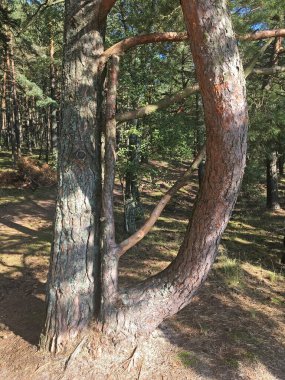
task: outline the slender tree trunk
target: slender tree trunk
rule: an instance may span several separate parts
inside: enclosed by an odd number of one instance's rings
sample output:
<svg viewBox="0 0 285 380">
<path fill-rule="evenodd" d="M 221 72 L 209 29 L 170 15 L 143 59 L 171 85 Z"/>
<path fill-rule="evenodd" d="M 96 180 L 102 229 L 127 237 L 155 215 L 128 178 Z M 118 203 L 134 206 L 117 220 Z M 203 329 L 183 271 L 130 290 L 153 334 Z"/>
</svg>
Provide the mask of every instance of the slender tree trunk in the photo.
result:
<svg viewBox="0 0 285 380">
<path fill-rule="evenodd" d="M 281 177 L 284 176 L 284 155 L 280 155 L 282 156 L 279 156 L 278 161 L 278 168 L 279 174 Z"/>
<path fill-rule="evenodd" d="M 16 75 L 14 57 L 14 55 L 13 38 L 11 34 L 10 38 L 8 54 L 10 55 L 10 63 L 11 67 L 10 74 L 12 92 L 13 106 L 13 116 L 15 141 L 16 149 L 16 155 L 18 159 L 21 155 L 22 133 L 20 122 L 19 113 L 19 106 L 17 92 Z"/>
<path fill-rule="evenodd" d="M 58 137 L 57 114 L 57 109 L 55 105 L 51 104 L 49 108 L 49 125 L 51 138 L 51 142 L 50 146 L 51 150 L 51 154 L 52 154 L 56 156 L 57 154 L 58 142 Z M 51 36 L 50 43 L 50 95 L 51 99 L 55 101 L 56 99 L 56 74 L 54 58 L 54 40 L 53 36 Z"/>
<path fill-rule="evenodd" d="M 271 156 L 267 160 L 267 208 L 271 210 L 276 210 L 280 209 L 279 199 L 278 192 L 278 181 L 277 164 L 277 160 L 278 160 L 276 152 L 272 152 Z"/>
<path fill-rule="evenodd" d="M 14 121 L 13 102 L 12 98 L 13 99 L 12 95 L 13 91 L 12 85 L 11 64 L 10 56 L 8 46 L 7 49 L 6 60 L 7 74 L 8 86 L 7 90 L 6 105 L 6 117 L 8 133 L 8 136 L 11 147 L 11 151 L 14 163 L 16 162 L 16 143 L 15 134 Z"/>
<path fill-rule="evenodd" d="M 196 110 L 196 149 L 195 154 L 200 151 L 202 147 L 204 144 L 204 138 L 205 130 L 204 121 L 203 123 L 201 119 L 200 121 L 200 111 L 201 107 L 200 100 L 200 94 L 197 93 L 196 96 L 195 106 Z M 203 178 L 204 177 L 205 167 L 205 160 L 202 160 L 200 164 L 199 163 L 198 173 L 199 187 L 201 187 Z"/>
<path fill-rule="evenodd" d="M 191 44 L 191 48 L 203 99 L 207 132 L 207 159 L 204 179 L 184 241 L 176 258 L 167 269 L 134 288 L 120 292 L 118 305 L 104 326 L 118 333 L 137 335 L 151 332 L 155 328 L 166 318 L 174 314 L 190 302 L 193 296 L 206 278 L 216 255 L 221 236 L 227 224 L 237 197 L 245 165 L 247 128 L 248 122 L 244 76 L 225 0 L 212 1 L 182 0 L 182 6 Z"/>
<path fill-rule="evenodd" d="M 7 74 L 5 62 L 5 57 L 3 60 L 3 78 L 1 96 L 1 126 L 0 135 L 1 133 L 0 140 L 1 148 L 5 147 L 6 149 L 7 147 L 6 143 L 7 133 L 7 129 L 6 110 L 6 94 L 7 78 Z"/>
<path fill-rule="evenodd" d="M 106 115 L 105 138 L 104 171 L 104 180 L 102 196 L 102 258 L 102 301 L 100 315 L 102 321 L 106 320 L 113 309 L 117 301 L 118 291 L 118 264 L 119 258 L 117 254 L 117 249 L 115 241 L 115 226 L 113 204 L 113 196 L 115 173 L 116 151 L 116 121 L 115 117 L 116 111 L 116 104 L 117 88 L 119 69 L 119 59 L 116 55 L 111 58 L 108 73 L 107 95 L 106 104 Z"/>
<path fill-rule="evenodd" d="M 47 314 L 45 329 L 41 342 L 41 346 L 53 352 L 62 350 L 84 331 L 89 324 L 94 314 L 95 302 L 99 300 L 99 270 L 100 266 L 99 247 L 99 232 L 101 181 L 100 154 L 100 127 L 98 123 L 99 112 L 98 105 L 98 95 L 102 90 L 97 58 L 103 51 L 104 25 L 99 25 L 99 8 L 101 4 L 100 0 L 86 1 L 71 0 L 65 2 L 65 25 L 63 86 L 64 96 L 62 106 L 62 116 L 59 159 L 59 183 L 54 232 L 54 237 L 48 283 Z"/>
<path fill-rule="evenodd" d="M 139 158 L 139 140 L 137 134 L 130 134 L 129 139 L 129 143 L 128 150 L 129 148 L 128 162 L 129 166 L 127 169 L 125 179 L 125 192 L 124 207 L 125 229 L 127 233 L 133 234 L 137 229 L 137 221 L 142 211 L 140 200 L 140 196 L 138 182 Z"/>
</svg>

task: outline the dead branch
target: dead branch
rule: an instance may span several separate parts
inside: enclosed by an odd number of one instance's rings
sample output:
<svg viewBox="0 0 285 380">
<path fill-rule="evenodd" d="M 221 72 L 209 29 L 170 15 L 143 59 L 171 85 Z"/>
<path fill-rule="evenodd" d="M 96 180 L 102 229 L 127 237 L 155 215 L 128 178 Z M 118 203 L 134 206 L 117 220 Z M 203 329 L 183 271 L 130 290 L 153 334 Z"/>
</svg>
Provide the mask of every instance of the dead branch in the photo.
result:
<svg viewBox="0 0 285 380">
<path fill-rule="evenodd" d="M 182 177 L 176 181 L 174 185 L 169 189 L 156 206 L 148 219 L 140 229 L 127 239 L 122 242 L 118 245 L 118 253 L 119 257 L 120 257 L 131 248 L 135 245 L 146 236 L 146 234 L 150 231 L 157 220 L 168 203 L 171 199 L 177 192 L 177 191 L 183 187 L 187 184 L 191 174 L 196 170 L 201 162 L 204 158 L 206 154 L 206 148 L 205 144 L 201 150 L 195 158 L 188 170 L 184 173 Z"/>
</svg>

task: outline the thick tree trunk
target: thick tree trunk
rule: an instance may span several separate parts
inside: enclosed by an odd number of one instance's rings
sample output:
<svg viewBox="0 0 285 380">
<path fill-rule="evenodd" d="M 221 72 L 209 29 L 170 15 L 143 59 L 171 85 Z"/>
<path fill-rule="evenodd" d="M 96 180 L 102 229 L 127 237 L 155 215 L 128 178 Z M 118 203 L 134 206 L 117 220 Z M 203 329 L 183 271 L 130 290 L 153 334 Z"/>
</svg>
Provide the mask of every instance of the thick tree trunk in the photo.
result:
<svg viewBox="0 0 285 380">
<path fill-rule="evenodd" d="M 182 6 L 191 43 L 191 49 L 196 67 L 204 105 L 207 136 L 207 159 L 204 179 L 186 235 L 177 257 L 166 270 L 133 289 L 120 293 L 118 305 L 109 320 L 104 322 L 106 329 L 133 335 L 151 332 L 155 328 L 166 318 L 174 314 L 190 302 L 193 296 L 206 278 L 216 255 L 221 236 L 228 222 L 237 197 L 245 165 L 247 126 L 248 122 L 244 75 L 227 9 L 225 0 L 212 1 L 182 0 Z"/>
<path fill-rule="evenodd" d="M 46 325 L 41 342 L 42 347 L 53 352 L 65 349 L 89 324 L 94 314 L 95 303 L 99 298 L 99 269 L 100 265 L 99 248 L 99 230 L 101 181 L 100 154 L 100 134 L 98 100 L 102 89 L 97 58 L 103 51 L 104 25 L 98 23 L 99 8 L 102 2 L 98 0 L 88 1 L 69 0 L 65 2 L 65 29 L 64 62 L 63 76 L 64 80 L 59 160 L 59 183 L 52 253 L 48 282 L 47 309 Z"/>
<path fill-rule="evenodd" d="M 276 152 L 272 152 L 271 156 L 267 160 L 267 208 L 271 210 L 276 210 L 280 209 L 279 199 L 278 192 L 278 180 L 277 163 L 278 157 L 277 159 L 277 154 Z"/>
</svg>

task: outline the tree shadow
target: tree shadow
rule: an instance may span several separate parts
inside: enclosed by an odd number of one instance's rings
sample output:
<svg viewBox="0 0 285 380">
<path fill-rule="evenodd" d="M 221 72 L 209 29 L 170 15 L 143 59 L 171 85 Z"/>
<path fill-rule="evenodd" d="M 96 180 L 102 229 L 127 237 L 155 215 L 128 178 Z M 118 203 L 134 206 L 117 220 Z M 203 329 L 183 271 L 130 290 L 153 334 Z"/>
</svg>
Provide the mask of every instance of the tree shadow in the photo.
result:
<svg viewBox="0 0 285 380">
<path fill-rule="evenodd" d="M 271 314 L 266 306 L 270 304 L 268 297 L 262 297 L 262 292 L 256 289 L 256 278 L 247 273 L 247 278 L 251 286 L 247 287 L 240 292 L 230 289 L 223 281 L 223 276 L 219 276 L 219 281 L 213 273 L 208 282 L 194 299 L 192 303 L 185 308 L 175 317 L 163 323 L 160 327 L 167 340 L 178 348 L 179 355 L 189 356 L 189 366 L 196 371 L 199 376 L 209 377 L 213 379 L 241 379 L 243 367 L 250 367 L 252 372 L 260 362 L 272 375 L 279 379 L 283 378 L 285 371 L 285 348 L 280 335 L 282 328 L 282 312 L 284 312 L 284 304 L 274 305 L 275 313 L 273 313 L 271 304 Z M 262 287 L 273 297 L 281 297 L 271 286 L 263 284 Z"/>
<path fill-rule="evenodd" d="M 1 243 L 0 252 L 0 329 L 8 330 L 21 337 L 29 343 L 35 345 L 39 343 L 39 337 L 43 327 L 45 315 L 45 285 L 49 254 L 51 237 L 51 222 L 54 210 L 54 203 L 52 200 L 45 203 L 46 200 L 42 193 L 39 196 L 40 200 L 35 194 L 33 198 L 28 190 L 21 190 L 22 198 L 15 208 L 14 203 L 6 203 L 0 207 L 0 227 L 1 231 L 0 238 Z M 42 208 L 41 202 L 47 206 Z M 40 223 L 43 218 L 43 224 Z M 51 194 L 50 198 L 54 198 Z"/>
</svg>

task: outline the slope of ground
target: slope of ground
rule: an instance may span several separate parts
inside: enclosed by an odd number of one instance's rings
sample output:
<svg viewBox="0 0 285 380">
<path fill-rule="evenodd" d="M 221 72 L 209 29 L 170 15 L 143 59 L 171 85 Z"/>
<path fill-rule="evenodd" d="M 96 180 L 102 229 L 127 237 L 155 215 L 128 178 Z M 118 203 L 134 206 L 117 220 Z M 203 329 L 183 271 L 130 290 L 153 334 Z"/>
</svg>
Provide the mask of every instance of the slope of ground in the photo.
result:
<svg viewBox="0 0 285 380">
<path fill-rule="evenodd" d="M 194 379 L 232 380 L 239 379 L 258 380 L 285 379 L 285 330 L 284 309 L 285 281 L 280 263 L 283 247 L 282 243 L 285 212 L 267 213 L 261 203 L 239 201 L 225 235 L 216 264 L 206 283 L 190 305 L 174 317 L 164 323 L 149 340 L 142 343 L 137 349 L 134 369 L 127 369 L 130 363 L 124 360 L 124 352 L 115 363 L 111 354 L 107 357 L 99 354 L 97 360 L 91 359 L 86 348 L 82 355 L 67 362 L 65 357 L 53 358 L 38 351 L 37 344 L 43 324 L 45 311 L 44 296 L 50 246 L 55 197 L 55 189 L 39 189 L 35 191 L 7 186 L 1 188 L 0 209 L 0 379 L 14 380 L 27 379 L 67 379 Z M 155 273 L 165 267 L 174 256 L 181 242 L 197 187 L 195 180 L 175 198 L 165 211 L 150 235 L 122 258 L 120 284 L 134 283 Z M 172 181 L 182 171 L 167 163 L 151 162 L 158 175 L 153 184 L 144 183 L 143 202 L 146 215 Z M 121 198 L 120 190 L 116 187 L 116 210 L 118 239 L 123 237 Z M 2 169 L 7 170 L 10 164 L 7 156 L 2 155 Z"/>
</svg>

